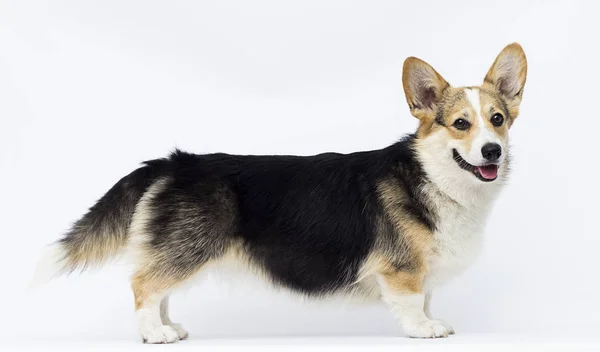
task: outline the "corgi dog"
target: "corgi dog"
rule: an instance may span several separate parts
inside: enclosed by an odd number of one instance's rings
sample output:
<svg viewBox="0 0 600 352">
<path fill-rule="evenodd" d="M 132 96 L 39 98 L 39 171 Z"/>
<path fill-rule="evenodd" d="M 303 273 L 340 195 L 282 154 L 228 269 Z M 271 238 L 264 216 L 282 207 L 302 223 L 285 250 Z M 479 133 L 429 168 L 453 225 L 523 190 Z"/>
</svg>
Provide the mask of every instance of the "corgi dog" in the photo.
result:
<svg viewBox="0 0 600 352">
<path fill-rule="evenodd" d="M 37 278 L 45 278 L 102 265 L 110 258 L 128 252 L 135 264 L 131 282 L 139 331 L 144 343 L 172 343 L 188 337 L 188 331 L 170 319 L 168 305 L 169 295 L 200 272 L 233 260 L 266 279 L 267 284 L 284 288 L 315 299 L 342 294 L 378 299 L 387 304 L 407 336 L 421 338 L 444 338 L 455 332 L 451 325 L 434 317 L 429 309 L 432 293 L 438 286 L 465 269 L 475 258 L 480 250 L 486 217 L 507 179 L 509 170 L 509 130 L 517 118 L 526 80 L 527 66 L 525 53 L 519 44 L 514 43 L 505 47 L 496 58 L 480 86 L 452 87 L 431 65 L 412 56 L 404 61 L 402 81 L 410 112 L 419 122 L 416 132 L 383 149 L 349 154 L 327 153 L 311 156 L 250 156 L 219 154 L 196 155 L 177 150 L 166 158 L 147 161 L 139 168 L 121 179 L 81 217 L 63 237 L 48 248 L 37 269 Z"/>
</svg>

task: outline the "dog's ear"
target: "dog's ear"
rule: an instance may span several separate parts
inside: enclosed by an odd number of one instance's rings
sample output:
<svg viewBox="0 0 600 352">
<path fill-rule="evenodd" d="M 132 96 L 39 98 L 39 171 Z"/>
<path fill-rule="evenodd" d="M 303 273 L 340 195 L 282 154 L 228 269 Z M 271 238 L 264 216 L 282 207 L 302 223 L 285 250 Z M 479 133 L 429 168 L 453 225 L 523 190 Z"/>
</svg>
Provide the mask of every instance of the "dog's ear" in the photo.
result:
<svg viewBox="0 0 600 352">
<path fill-rule="evenodd" d="M 403 75 L 402 79 L 405 95 L 412 114 L 419 119 L 434 115 L 436 107 L 444 90 L 450 86 L 448 82 L 426 62 L 414 57 L 410 57 L 405 60 L 403 67 Z"/>
<path fill-rule="evenodd" d="M 483 87 L 489 89 L 499 92 L 507 104 L 511 120 L 517 117 L 519 111 L 519 107 L 522 97 L 527 74 L 527 63 L 525 54 L 521 46 L 517 43 L 512 43 L 504 48 L 499 54 L 485 77 Z"/>
</svg>

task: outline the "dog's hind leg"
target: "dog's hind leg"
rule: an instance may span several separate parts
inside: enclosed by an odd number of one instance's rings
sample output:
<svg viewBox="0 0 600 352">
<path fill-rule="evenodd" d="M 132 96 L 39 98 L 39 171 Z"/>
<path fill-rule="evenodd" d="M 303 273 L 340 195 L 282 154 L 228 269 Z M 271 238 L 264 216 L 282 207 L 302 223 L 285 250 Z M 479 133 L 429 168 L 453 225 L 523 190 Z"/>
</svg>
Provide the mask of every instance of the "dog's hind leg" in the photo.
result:
<svg viewBox="0 0 600 352">
<path fill-rule="evenodd" d="M 186 339 L 189 335 L 187 331 L 178 323 L 172 322 L 169 315 L 169 294 L 162 299 L 160 306 L 160 314 L 163 325 L 171 326 L 178 334 L 180 339 Z"/>
<path fill-rule="evenodd" d="M 177 324 L 173 324 L 168 316 L 168 296 L 175 289 L 194 276 L 210 262 L 217 261 L 233 248 L 237 227 L 234 197 L 227 187 L 213 183 L 195 184 L 192 189 L 169 188 L 170 180 L 166 179 L 152 186 L 137 205 L 130 229 L 130 246 L 137 269 L 132 278 L 132 288 L 134 293 L 137 318 L 142 339 L 147 343 L 171 343 L 187 337 L 188 333 Z"/>
<path fill-rule="evenodd" d="M 144 270 L 134 274 L 132 281 L 132 287 L 134 295 L 136 313 L 139 329 L 144 343 L 149 343 L 153 344 L 160 343 L 171 343 L 179 340 L 179 333 L 172 327 L 163 323 L 161 316 L 161 302 L 167 297 L 174 285 L 170 280 L 164 280 Z"/>
<path fill-rule="evenodd" d="M 145 343 L 171 343 L 188 337 L 187 331 L 178 324 L 172 322 L 168 314 L 169 306 L 168 298 L 171 292 L 195 276 L 211 262 L 217 261 L 225 255 L 227 249 L 231 248 L 224 243 L 216 249 L 208 250 L 211 246 L 203 246 L 199 249 L 193 246 L 194 241 L 187 242 L 193 250 L 188 251 L 170 241 L 163 247 L 154 247 L 149 243 L 143 247 L 143 252 L 137 264 L 137 269 L 132 278 L 132 287 L 134 295 L 136 313 L 140 332 Z M 197 238 L 206 239 L 205 234 L 199 234 Z"/>
<path fill-rule="evenodd" d="M 134 294 L 136 314 L 138 322 L 139 329 L 143 342 L 152 344 L 171 343 L 188 337 L 188 332 L 179 324 L 172 322 L 168 314 L 169 296 L 171 292 L 197 273 L 204 267 L 203 263 L 195 266 L 191 266 L 185 271 L 173 271 L 173 266 L 168 266 L 169 262 L 165 263 L 158 260 L 142 267 L 132 276 L 132 289 Z"/>
</svg>

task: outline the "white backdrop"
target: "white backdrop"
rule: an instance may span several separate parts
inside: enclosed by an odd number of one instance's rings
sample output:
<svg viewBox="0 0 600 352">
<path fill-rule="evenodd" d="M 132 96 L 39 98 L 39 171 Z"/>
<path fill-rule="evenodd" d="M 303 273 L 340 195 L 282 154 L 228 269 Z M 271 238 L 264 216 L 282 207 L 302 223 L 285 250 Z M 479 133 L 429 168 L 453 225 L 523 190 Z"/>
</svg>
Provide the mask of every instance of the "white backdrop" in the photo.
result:
<svg viewBox="0 0 600 352">
<path fill-rule="evenodd" d="M 349 152 L 385 147 L 417 126 L 405 103 L 401 82 L 402 61 L 409 55 L 429 61 L 453 85 L 479 85 L 497 53 L 509 42 L 521 42 L 529 59 L 529 73 L 521 113 L 511 132 L 514 160 L 512 179 L 490 217 L 483 255 L 472 268 L 434 295 L 433 313 L 453 324 L 458 333 L 515 333 L 597 335 L 600 325 L 599 279 L 598 182 L 598 85 L 599 79 L 598 4 L 584 1 L 401 1 L 0 1 L 0 260 L 2 313 L 0 335 L 22 338 L 106 338 L 137 339 L 127 266 L 114 264 L 99 272 L 57 280 L 30 295 L 22 293 L 43 246 L 59 238 L 62 232 L 118 179 L 138 166 L 139 161 L 164 156 L 176 146 L 195 153 L 292 154 L 307 155 L 327 151 Z M 350 306 L 339 303 L 304 303 L 285 293 L 273 293 L 251 281 L 224 283 L 210 277 L 172 299 L 173 315 L 195 336 L 295 335 L 399 335 L 401 331 L 383 305 Z"/>
</svg>

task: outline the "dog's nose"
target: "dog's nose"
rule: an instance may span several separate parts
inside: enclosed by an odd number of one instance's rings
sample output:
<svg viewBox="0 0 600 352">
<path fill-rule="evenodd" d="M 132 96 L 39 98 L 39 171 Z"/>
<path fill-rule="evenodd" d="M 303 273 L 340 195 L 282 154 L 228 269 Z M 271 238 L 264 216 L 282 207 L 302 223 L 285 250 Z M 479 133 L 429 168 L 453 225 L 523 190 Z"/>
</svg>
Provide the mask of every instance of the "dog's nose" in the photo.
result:
<svg viewBox="0 0 600 352">
<path fill-rule="evenodd" d="M 489 161 L 495 161 L 501 157 L 502 153 L 502 149 L 500 145 L 496 143 L 487 143 L 482 147 L 481 151 L 484 158 Z"/>
</svg>

